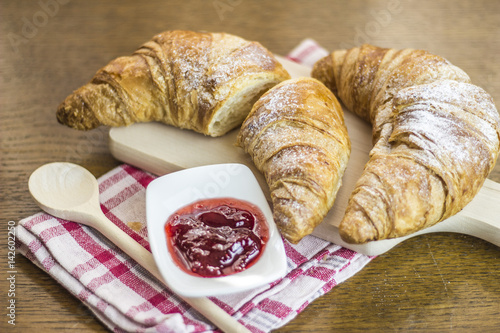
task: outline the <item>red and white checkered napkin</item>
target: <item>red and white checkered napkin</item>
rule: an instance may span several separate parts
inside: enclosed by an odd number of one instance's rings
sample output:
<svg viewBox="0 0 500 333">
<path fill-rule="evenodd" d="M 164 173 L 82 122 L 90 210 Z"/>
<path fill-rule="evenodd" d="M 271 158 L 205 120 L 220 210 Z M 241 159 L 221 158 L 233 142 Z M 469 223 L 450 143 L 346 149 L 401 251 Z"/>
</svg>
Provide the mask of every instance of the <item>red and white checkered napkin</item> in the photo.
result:
<svg viewBox="0 0 500 333">
<path fill-rule="evenodd" d="M 113 331 L 154 332 L 200 332 L 217 330 L 193 309 L 165 287 L 133 260 L 91 228 L 72 222 L 59 219 L 44 213 L 40 213 L 20 221 L 16 229 L 19 252 L 49 274 L 94 312 L 100 320 Z M 260 288 L 246 292 L 211 298 L 212 301 L 254 332 L 267 332 L 286 324 L 314 300 L 359 271 L 369 262 L 371 258 L 311 236 L 307 236 L 297 246 L 284 241 L 288 260 L 287 275 L 282 279 Z M 99 178 L 101 207 L 106 216 L 142 245 L 149 250 L 145 220 L 145 192 L 147 185 L 156 177 L 148 173 L 128 165 L 121 165 Z M 301 54 L 311 58 L 311 52 L 326 52 L 307 39 L 304 44 L 309 51 L 300 46 L 291 53 L 293 59 L 300 59 Z"/>
</svg>

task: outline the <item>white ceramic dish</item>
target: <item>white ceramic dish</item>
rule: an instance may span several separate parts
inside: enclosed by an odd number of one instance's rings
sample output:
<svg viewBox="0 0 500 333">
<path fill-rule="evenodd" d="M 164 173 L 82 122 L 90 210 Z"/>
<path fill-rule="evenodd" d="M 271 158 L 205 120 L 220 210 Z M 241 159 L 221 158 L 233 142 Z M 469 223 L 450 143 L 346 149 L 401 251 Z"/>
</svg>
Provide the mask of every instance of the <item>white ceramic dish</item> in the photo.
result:
<svg viewBox="0 0 500 333">
<path fill-rule="evenodd" d="M 243 164 L 230 163 L 204 166 L 192 168 L 168 174 L 156 179 L 149 184 L 146 193 L 146 208 L 148 235 L 153 256 L 160 272 L 169 288 L 177 294 L 190 297 L 212 296 L 239 292 L 261 286 L 274 281 L 286 275 L 286 255 L 281 237 L 272 217 L 272 212 L 259 184 L 251 170 Z M 244 271 L 221 277 L 199 277 L 186 273 L 174 262 L 168 249 L 164 227 L 168 217 L 180 208 L 199 200 L 203 199 L 231 197 L 249 202 L 257 206 L 263 212 L 269 227 L 269 239 L 258 261 Z"/>
</svg>

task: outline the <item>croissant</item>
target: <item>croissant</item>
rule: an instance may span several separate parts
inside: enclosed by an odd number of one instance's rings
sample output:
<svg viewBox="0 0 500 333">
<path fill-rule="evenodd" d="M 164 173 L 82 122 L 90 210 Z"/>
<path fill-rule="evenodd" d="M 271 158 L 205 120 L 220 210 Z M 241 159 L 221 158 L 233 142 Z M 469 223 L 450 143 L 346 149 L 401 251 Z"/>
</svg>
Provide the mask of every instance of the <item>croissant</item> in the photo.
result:
<svg viewBox="0 0 500 333">
<path fill-rule="evenodd" d="M 373 127 L 373 145 L 369 160 L 350 197 L 346 211 L 339 227 L 340 236 L 349 243 L 364 243 L 369 241 L 404 236 L 437 223 L 457 213 L 472 200 L 493 168 L 499 154 L 500 120 L 492 98 L 481 88 L 470 83 L 469 75 L 445 59 L 422 50 L 405 49 L 397 50 L 365 45 L 352 49 L 335 51 L 317 62 L 313 67 L 312 76 L 325 83 L 340 99 L 348 109 L 370 122 Z"/>
<path fill-rule="evenodd" d="M 270 52 L 257 42 L 247 41 L 239 37 L 224 33 L 207 33 L 187 31 L 167 31 L 153 37 L 130 56 L 117 58 L 98 71 L 90 82 L 75 91 L 58 107 L 57 118 L 60 123 L 79 130 L 90 130 L 100 125 L 123 126 L 138 122 L 161 122 L 181 128 L 189 129 L 211 136 L 220 136 L 241 124 L 250 110 L 254 102 L 267 90 L 278 83 L 291 77 Z"/>
<path fill-rule="evenodd" d="M 333 204 L 350 154 L 350 143 L 340 104 L 333 94 L 320 82 L 311 78 L 300 78 L 282 82 L 265 93 L 256 103 L 243 123 L 237 138 L 237 145 L 243 148 L 249 154 L 257 168 L 263 173 L 270 190 L 273 209 L 273 217 L 282 235 L 292 243 L 297 243 L 321 222 Z"/>
</svg>

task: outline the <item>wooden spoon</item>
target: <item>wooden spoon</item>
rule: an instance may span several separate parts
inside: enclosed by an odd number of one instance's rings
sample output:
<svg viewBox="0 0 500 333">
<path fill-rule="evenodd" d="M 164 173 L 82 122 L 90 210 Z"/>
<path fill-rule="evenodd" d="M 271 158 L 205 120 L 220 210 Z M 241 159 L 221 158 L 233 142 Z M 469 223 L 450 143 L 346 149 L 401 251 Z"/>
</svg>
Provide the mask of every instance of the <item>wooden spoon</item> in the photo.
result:
<svg viewBox="0 0 500 333">
<path fill-rule="evenodd" d="M 95 228 L 112 242 L 147 270 L 160 281 L 164 282 L 156 266 L 153 255 L 108 219 L 100 209 L 98 184 L 96 179 L 89 171 L 82 167 L 74 164 L 57 162 L 44 165 L 33 172 L 29 180 L 29 191 L 39 206 L 47 213 L 59 218 L 80 223 Z M 207 298 L 192 298 L 182 297 L 185 301 L 219 328 L 225 332 L 249 332 L 244 326 Z"/>
</svg>

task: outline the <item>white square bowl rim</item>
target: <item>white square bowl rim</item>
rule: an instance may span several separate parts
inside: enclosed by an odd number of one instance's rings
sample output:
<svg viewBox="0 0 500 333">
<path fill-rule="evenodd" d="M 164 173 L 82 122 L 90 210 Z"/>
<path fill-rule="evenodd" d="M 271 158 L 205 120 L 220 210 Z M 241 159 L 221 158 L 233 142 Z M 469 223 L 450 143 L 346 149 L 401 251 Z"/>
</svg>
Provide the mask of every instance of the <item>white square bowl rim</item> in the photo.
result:
<svg viewBox="0 0 500 333">
<path fill-rule="evenodd" d="M 286 254 L 281 236 L 274 222 L 271 209 L 259 184 L 253 173 L 247 166 L 237 163 L 225 163 L 202 166 L 186 169 L 162 176 L 152 181 L 146 189 L 146 212 L 148 236 L 151 249 L 156 264 L 166 284 L 173 292 L 186 297 L 195 297 L 214 296 L 244 291 L 270 283 L 286 275 Z M 226 198 L 228 197 L 246 201 L 257 206 L 263 213 L 267 221 L 269 229 L 269 239 L 258 261 L 244 271 L 230 275 L 219 277 L 198 277 L 185 272 L 172 260 L 170 251 L 168 251 L 164 226 L 169 216 L 180 208 L 199 200 L 213 198 Z"/>
</svg>

